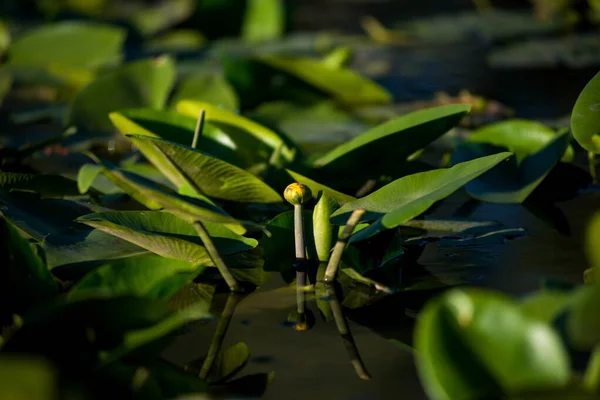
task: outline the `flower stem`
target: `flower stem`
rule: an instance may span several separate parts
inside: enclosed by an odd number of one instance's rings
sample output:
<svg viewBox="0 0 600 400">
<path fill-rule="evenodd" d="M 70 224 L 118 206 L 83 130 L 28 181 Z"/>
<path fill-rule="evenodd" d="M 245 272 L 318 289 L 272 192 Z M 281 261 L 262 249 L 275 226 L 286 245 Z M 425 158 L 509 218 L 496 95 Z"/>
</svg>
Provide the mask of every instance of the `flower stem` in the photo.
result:
<svg viewBox="0 0 600 400">
<path fill-rule="evenodd" d="M 209 256 L 221 274 L 232 292 L 236 292 L 240 289 L 238 283 L 226 265 L 209 235 L 201 221 L 195 221 L 193 224 L 200 238 L 206 249 Z"/>
<path fill-rule="evenodd" d="M 203 363 L 199 374 L 199 378 L 205 380 L 209 375 L 213 365 L 222 346 L 224 339 L 226 333 L 235 310 L 241 299 L 240 294 L 230 293 L 227 299 L 225 307 L 221 315 L 210 345 L 207 355 Z"/>
<path fill-rule="evenodd" d="M 294 205 L 294 229 L 295 245 L 296 267 L 297 308 L 299 316 L 299 324 L 303 324 L 305 317 L 305 312 L 306 294 L 304 288 L 306 285 L 305 256 L 304 226 L 303 221 L 303 208 L 302 204 Z"/>
<path fill-rule="evenodd" d="M 334 285 L 330 284 L 326 284 L 327 291 L 333 316 L 339 333 L 342 339 L 351 360 L 351 362 L 358 376 L 364 380 L 370 380 L 371 376 L 367 370 L 361 358 L 352 334 L 350 330 L 346 319 L 344 315 L 339 301 L 336 294 Z"/>
<path fill-rule="evenodd" d="M 343 253 L 350 238 L 354 230 L 365 212 L 365 209 L 355 209 L 349 218 L 335 246 L 325 272 L 324 283 L 331 283 L 335 281 Z"/>
<path fill-rule="evenodd" d="M 195 128 L 193 140 L 191 146 L 192 148 L 196 149 L 198 144 L 199 137 L 202 135 L 203 131 L 204 124 L 205 118 L 205 110 L 201 109 L 198 116 L 197 123 Z"/>
</svg>

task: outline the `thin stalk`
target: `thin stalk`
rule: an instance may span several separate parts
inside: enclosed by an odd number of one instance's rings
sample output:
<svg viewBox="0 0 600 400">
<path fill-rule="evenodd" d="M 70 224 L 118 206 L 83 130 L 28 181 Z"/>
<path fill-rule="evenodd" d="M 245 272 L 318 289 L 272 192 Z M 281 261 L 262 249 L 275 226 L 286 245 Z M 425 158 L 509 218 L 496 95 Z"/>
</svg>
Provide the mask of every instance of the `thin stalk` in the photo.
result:
<svg viewBox="0 0 600 400">
<path fill-rule="evenodd" d="M 300 203 L 294 206 L 294 222 L 295 252 L 297 269 L 296 274 L 297 302 L 297 308 L 299 321 L 297 322 L 300 325 L 306 322 L 305 314 L 306 294 L 304 288 L 306 285 L 306 273 L 304 268 L 305 256 L 304 230 L 303 217 L 303 207 Z"/>
<path fill-rule="evenodd" d="M 327 292 L 329 299 L 331 308 L 338 331 L 346 348 L 352 364 L 358 376 L 364 380 L 370 380 L 371 376 L 367 370 L 361 357 L 343 312 L 339 301 L 335 292 L 335 287 L 330 284 L 326 284 Z"/>
<path fill-rule="evenodd" d="M 598 183 L 597 177 L 596 166 L 596 156 L 594 152 L 588 152 L 588 165 L 590 174 L 592 177 L 592 181 L 593 185 Z"/>
<path fill-rule="evenodd" d="M 240 294 L 230 293 L 227 299 L 225 307 L 221 315 L 210 345 L 206 358 L 205 358 L 198 376 L 200 379 L 205 380 L 209 375 L 213 365 L 222 346 L 224 339 L 226 333 L 235 310 L 241 299 Z"/>
<path fill-rule="evenodd" d="M 196 149 L 197 147 L 198 141 L 203 132 L 204 123 L 205 119 L 205 110 L 201 109 L 198 116 L 197 123 L 195 128 L 193 140 L 191 146 L 192 148 Z"/>
<path fill-rule="evenodd" d="M 324 283 L 331 283 L 335 281 L 342 256 L 351 235 L 365 212 L 365 209 L 357 209 L 353 211 L 346 224 L 341 235 L 340 235 L 332 253 L 325 272 Z"/>
<path fill-rule="evenodd" d="M 209 235 L 201 221 L 195 221 L 193 224 L 200 238 L 206 249 L 209 256 L 217 268 L 232 292 L 240 291 L 239 284 L 229 270 Z"/>
</svg>

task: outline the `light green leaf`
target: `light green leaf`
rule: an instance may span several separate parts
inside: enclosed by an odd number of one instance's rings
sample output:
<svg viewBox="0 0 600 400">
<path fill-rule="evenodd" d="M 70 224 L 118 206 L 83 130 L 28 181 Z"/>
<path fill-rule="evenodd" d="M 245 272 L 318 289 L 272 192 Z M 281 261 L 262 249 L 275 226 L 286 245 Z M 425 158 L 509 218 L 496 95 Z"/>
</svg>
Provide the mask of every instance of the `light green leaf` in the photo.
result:
<svg viewBox="0 0 600 400">
<path fill-rule="evenodd" d="M 576 350 L 592 350 L 600 341 L 600 317 L 598 313 L 598 304 L 600 304 L 600 285 L 595 284 L 581 286 L 572 296 L 567 312 L 566 328 L 569 342 Z"/>
<path fill-rule="evenodd" d="M 404 177 L 394 181 L 369 195 L 344 205 L 332 215 L 332 222 L 339 225 L 344 225 L 353 210 L 363 208 L 367 211 L 361 221 L 370 221 L 377 220 L 377 222 L 369 227 L 360 231 L 353 236 L 354 241 L 365 239 L 385 229 L 392 229 L 421 214 L 431 207 L 436 202 L 445 198 L 469 182 L 497 165 L 511 156 L 511 153 L 504 152 L 455 165 L 451 168 L 446 168 L 423 172 Z"/>
<path fill-rule="evenodd" d="M 76 68 L 95 68 L 118 63 L 121 58 L 121 52 L 126 34 L 124 30 L 113 25 L 109 25 L 77 21 L 66 21 L 42 26 L 26 33 L 15 40 L 9 50 L 9 61 L 11 65 L 16 66 L 34 67 L 46 69 L 52 64 Z"/>
<path fill-rule="evenodd" d="M 265 183 L 255 176 L 233 165 L 212 156 L 190 147 L 159 139 L 136 135 L 127 136 L 140 148 L 152 148 L 159 152 L 164 160 L 168 160 L 177 171 L 181 178 L 173 183 L 181 185 L 182 181 L 193 187 L 199 194 L 218 199 L 249 203 L 273 203 L 282 202 L 281 196 Z M 165 164 L 161 161 L 154 164 L 160 169 Z"/>
<path fill-rule="evenodd" d="M 349 141 L 338 146 L 314 162 L 315 167 L 326 167 L 333 170 L 355 169 L 365 165 L 376 165 L 389 162 L 397 163 L 408 158 L 412 154 L 432 142 L 457 125 L 470 110 L 472 106 L 459 104 L 442 106 L 413 112 L 377 126 Z"/>
<path fill-rule="evenodd" d="M 99 174 L 103 172 L 104 168 L 99 165 L 89 164 L 85 164 L 78 170 L 77 181 L 77 186 L 80 193 L 83 194 L 87 193 L 90 188 L 94 183 Z"/>
<path fill-rule="evenodd" d="M 600 153 L 600 72 L 589 81 L 580 94 L 573 108 L 571 119 L 571 127 L 574 137 L 581 146 L 588 151 L 595 153 Z"/>
<path fill-rule="evenodd" d="M 242 26 L 242 38 L 246 41 L 252 43 L 275 40 L 279 38 L 283 35 L 285 27 L 285 15 L 284 2 L 281 0 L 246 0 L 246 9 Z"/>
<path fill-rule="evenodd" d="M 592 268 L 600 268 L 600 246 L 597 245 L 600 243 L 600 212 L 595 213 L 589 223 L 586 230 L 585 241 L 585 250 L 589 263 Z"/>
<path fill-rule="evenodd" d="M 548 324 L 552 324 L 553 320 L 565 309 L 571 297 L 571 293 L 565 291 L 551 290 L 542 290 L 526 297 L 522 301 L 520 306 L 523 313 L 535 319 Z"/>
<path fill-rule="evenodd" d="M 0 359 L 0 398 L 8 400 L 55 400 L 58 396 L 58 375 L 53 366 L 41 357 L 17 355 L 3 355 Z"/>
<path fill-rule="evenodd" d="M 332 68 L 318 60 L 302 57 L 265 55 L 258 58 L 257 60 L 271 67 L 286 73 L 302 80 L 331 96 L 339 102 L 351 105 L 378 104 L 386 104 L 392 102 L 392 96 L 380 85 L 347 68 Z"/>
<path fill-rule="evenodd" d="M 525 315 L 511 299 L 497 293 L 476 289 L 460 290 L 455 288 L 427 304 L 421 313 L 415 331 L 415 348 L 417 352 L 417 369 L 423 385 L 429 397 L 441 400 L 453 400 L 458 398 L 477 399 L 504 395 L 508 396 L 529 390 L 566 388 L 571 377 L 569 356 L 558 334 L 549 326 Z"/>
<path fill-rule="evenodd" d="M 146 107 L 154 109 L 160 109 L 164 107 L 168 96 L 175 82 L 176 73 L 174 60 L 166 55 L 153 59 L 138 60 L 122 66 L 114 70 L 101 75 L 80 91 L 75 97 L 70 107 L 67 118 L 67 124 L 76 126 L 92 132 L 111 132 L 113 128 L 108 116 L 110 112 L 131 108 Z"/>
<path fill-rule="evenodd" d="M 126 240 L 154 253 L 168 258 L 187 261 L 197 266 L 213 265 L 193 226 L 185 221 L 170 213 L 161 211 L 111 211 L 91 214 L 80 217 L 77 221 Z M 205 222 L 205 227 L 213 240 L 220 254 L 229 255 L 245 251 L 254 248 L 257 244 L 256 240 L 238 235 L 222 225 Z"/>
<path fill-rule="evenodd" d="M 186 100 L 207 102 L 217 106 L 232 110 L 238 110 L 239 104 L 236 93 L 229 83 L 220 75 L 201 73 L 186 77 L 178 87 L 170 103 L 174 108 L 181 101 Z"/>
<path fill-rule="evenodd" d="M 145 49 L 151 51 L 161 51 L 166 52 L 183 50 L 187 51 L 200 50 L 206 43 L 206 38 L 201 32 L 191 29 L 182 28 L 167 32 L 146 42 L 144 46 Z"/>
<path fill-rule="evenodd" d="M 333 198 L 322 192 L 313 212 L 313 233 L 317 255 L 320 262 L 327 262 L 330 257 L 330 252 L 337 237 L 337 233 L 338 227 L 335 227 L 331 224 L 330 219 L 331 214 L 339 208 L 339 204 L 336 199 Z"/>
<path fill-rule="evenodd" d="M 144 7 L 135 13 L 131 19 L 132 25 L 144 36 L 151 36 L 170 27 L 178 24 L 189 18 L 193 13 L 196 7 L 196 0 L 171 0 L 166 3 L 158 3 L 154 6 Z"/>
</svg>

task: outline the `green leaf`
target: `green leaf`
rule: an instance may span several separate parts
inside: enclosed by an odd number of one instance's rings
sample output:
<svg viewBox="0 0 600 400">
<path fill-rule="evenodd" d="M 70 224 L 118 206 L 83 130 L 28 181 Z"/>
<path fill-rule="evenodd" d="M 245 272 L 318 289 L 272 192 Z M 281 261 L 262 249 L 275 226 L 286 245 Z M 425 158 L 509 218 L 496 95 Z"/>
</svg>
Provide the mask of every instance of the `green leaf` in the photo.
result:
<svg viewBox="0 0 600 400">
<path fill-rule="evenodd" d="M 77 221 L 108 233 L 135 244 L 149 251 L 168 258 L 187 261 L 197 266 L 203 266 L 212 265 L 212 262 L 192 225 L 172 214 L 161 211 L 112 211 L 91 214 L 78 218 Z M 248 250 L 257 246 L 256 240 L 237 235 L 229 229 L 220 224 L 205 222 L 204 224 L 220 254 L 229 255 Z"/>
<path fill-rule="evenodd" d="M 475 289 L 463 290 L 453 289 L 428 304 L 421 313 L 415 331 L 415 348 L 417 352 L 417 370 L 428 396 L 437 399 L 474 399 L 516 394 L 526 390 L 559 389 L 567 386 L 571 376 L 569 356 L 557 333 L 547 325 L 525 315 L 511 299 L 497 293 Z"/>
<path fill-rule="evenodd" d="M 514 158 L 467 184 L 465 188 L 470 195 L 479 200 L 497 203 L 523 203 L 527 198 L 543 180 L 565 153 L 569 140 L 569 135 L 565 133 L 555 137 L 550 143 L 537 152 L 526 157 L 520 163 Z M 467 142 L 457 147 L 452 157 L 452 163 L 460 163 L 497 153 L 505 148 L 492 146 L 484 143 L 471 143 Z"/>
<path fill-rule="evenodd" d="M 293 181 L 307 185 L 311 190 L 314 199 L 316 199 L 319 192 L 322 192 L 326 194 L 337 201 L 342 204 L 354 201 L 357 199 L 354 197 L 335 190 L 325 185 L 319 183 L 298 173 L 288 169 L 284 170 L 293 178 Z"/>
<path fill-rule="evenodd" d="M 459 105 L 447 105 L 413 112 L 377 126 L 347 142 L 338 146 L 314 162 L 315 167 L 323 167 L 337 171 L 348 169 L 356 169 L 360 166 L 373 165 L 390 162 L 398 163 L 435 140 L 455 126 L 470 112 L 471 105 Z"/>
<path fill-rule="evenodd" d="M 176 104 L 177 112 L 196 118 L 199 116 L 201 110 L 205 110 L 205 121 L 209 122 L 227 132 L 236 129 L 244 133 L 252 136 L 268 146 L 272 151 L 281 148 L 281 156 L 286 160 L 290 162 L 294 160 L 297 150 L 292 143 L 288 143 L 286 139 L 274 131 L 250 119 L 244 117 L 233 112 L 214 105 L 207 102 L 183 100 Z"/>
<path fill-rule="evenodd" d="M 66 21 L 58 23 L 44 25 L 26 33 L 15 40 L 9 50 L 10 64 L 14 66 L 37 67 L 47 69 L 51 64 L 77 68 L 96 68 L 118 63 L 121 58 L 121 52 L 126 34 L 124 30 L 115 26 L 88 22 Z"/>
<path fill-rule="evenodd" d="M 304 81 L 329 95 L 339 102 L 350 105 L 381 104 L 391 103 L 392 99 L 391 94 L 378 84 L 350 69 L 344 68 L 332 68 L 316 59 L 286 56 L 265 55 L 256 59 L 267 65 Z"/>
<path fill-rule="evenodd" d="M 250 358 L 250 349 L 245 343 L 239 342 L 224 349 L 218 354 L 213 364 L 209 375 L 207 379 L 209 383 L 217 383 L 224 382 L 231 378 L 245 367 Z M 205 357 L 200 358 L 200 359 L 193 361 L 185 367 L 186 369 L 195 372 L 199 373 L 203 364 Z"/>
<path fill-rule="evenodd" d="M 124 109 L 146 107 L 154 109 L 160 109 L 164 107 L 168 96 L 175 82 L 176 73 L 174 60 L 166 55 L 153 59 L 140 60 L 122 66 L 114 70 L 101 75 L 80 91 L 75 97 L 68 112 L 67 123 L 92 132 L 111 132 L 113 128 L 108 116 L 112 112 Z"/>
<path fill-rule="evenodd" d="M 173 183 L 181 185 L 181 181 L 192 186 L 199 194 L 218 199 L 250 203 L 275 203 L 282 202 L 281 196 L 265 183 L 253 175 L 233 165 L 212 156 L 190 147 L 159 139 L 134 135 L 127 136 L 140 148 L 146 148 L 150 147 L 160 152 L 163 158 L 169 161 L 174 168 L 176 168 L 181 178 Z M 155 165 L 160 169 L 164 162 L 156 162 Z"/>
<path fill-rule="evenodd" d="M 94 183 L 99 174 L 103 172 L 103 167 L 99 165 L 89 164 L 85 164 L 78 170 L 77 181 L 77 186 L 80 193 L 83 194 L 87 193 Z"/>
<path fill-rule="evenodd" d="M 586 285 L 581 287 L 572 295 L 567 312 L 566 329 L 569 342 L 575 349 L 582 350 L 592 350 L 600 341 L 600 317 L 597 312 L 600 301 L 600 286 L 596 284 Z"/>
<path fill-rule="evenodd" d="M 229 83 L 220 75 L 201 73 L 186 77 L 178 87 L 170 103 L 174 108 L 181 101 L 186 100 L 207 102 L 217 106 L 232 110 L 238 110 L 239 104 L 236 93 Z"/>
<path fill-rule="evenodd" d="M 553 290 L 543 290 L 530 295 L 523 299 L 520 306 L 523 313 L 530 317 L 545 323 L 550 324 L 567 306 L 571 298 L 571 293 L 565 291 Z"/>
<path fill-rule="evenodd" d="M 587 226 L 585 238 L 585 252 L 589 261 L 589 265 L 593 268 L 600 268 L 600 248 L 597 243 L 600 243 L 600 212 L 596 212 L 598 213 L 594 214 Z"/>
<path fill-rule="evenodd" d="M 23 238 L 11 223 L 3 217 L 0 220 L 0 300 L 7 308 L 3 308 L 3 312 L 14 313 L 22 313 L 44 301 L 58 295 L 60 291 L 59 286 L 41 258 L 34 249 L 33 245 Z"/>
<path fill-rule="evenodd" d="M 195 51 L 200 49 L 205 45 L 207 40 L 201 32 L 191 29 L 182 28 L 173 30 L 151 39 L 144 44 L 144 49 L 151 51 L 157 52 L 182 51 Z"/>
<path fill-rule="evenodd" d="M 285 28 L 285 12 L 283 0 L 246 0 L 246 9 L 241 30 L 242 38 L 246 41 L 252 43 L 275 40 L 279 38 L 283 35 Z"/>
<path fill-rule="evenodd" d="M 364 208 L 367 212 L 360 221 L 369 221 L 378 220 L 375 224 L 353 235 L 353 241 L 363 240 L 385 229 L 392 229 L 421 214 L 431 207 L 434 203 L 445 198 L 472 180 L 491 169 L 511 156 L 511 153 L 505 152 L 458 164 L 452 167 L 423 172 L 404 177 L 394 181 L 367 196 L 344 205 L 332 215 L 332 222 L 338 225 L 344 225 L 354 209 Z"/>
<path fill-rule="evenodd" d="M 37 192 L 43 197 L 54 197 L 77 196 L 79 193 L 76 182 L 72 180 L 59 175 L 51 175 L 27 173 L 0 172 L 0 189 L 9 191 L 13 190 Z"/>
<path fill-rule="evenodd" d="M 506 148 L 515 155 L 518 165 L 527 157 L 542 150 L 560 135 L 555 131 L 540 123 L 535 121 L 514 119 L 487 125 L 482 128 L 475 130 L 468 139 L 469 142 L 482 143 L 487 143 L 496 146 Z M 574 155 L 574 149 L 569 145 L 561 160 L 564 162 L 572 162 Z"/>
<path fill-rule="evenodd" d="M 313 214 L 313 234 L 317 255 L 320 262 L 327 262 L 330 257 L 330 252 L 337 237 L 337 232 L 338 228 L 333 226 L 330 221 L 330 215 L 340 207 L 338 201 L 322 192 L 318 202 L 315 206 Z"/>
<path fill-rule="evenodd" d="M 3 355 L 0 359 L 0 398 L 14 400 L 53 400 L 57 398 L 58 392 L 58 375 L 53 366 L 44 359 L 32 356 Z"/>
<path fill-rule="evenodd" d="M 194 13 L 197 3 L 193 0 L 172 0 L 168 3 L 159 3 L 153 6 L 141 8 L 139 11 L 135 12 L 131 19 L 132 25 L 144 36 L 151 36 L 166 29 L 183 22 L 187 19 Z"/>
<path fill-rule="evenodd" d="M 130 257 L 112 262 L 95 269 L 87 274 L 70 289 L 70 295 L 79 295 L 80 292 L 97 291 L 115 296 L 128 295 L 144 297 L 169 299 L 203 270 L 186 261 L 169 259 L 153 254 L 142 254 L 144 255 Z"/>
<path fill-rule="evenodd" d="M 589 152 L 600 153 L 600 121 L 600 115 L 598 115 L 600 103 L 600 72 L 589 81 L 580 94 L 573 108 L 571 118 L 571 127 L 573 135 L 579 144 Z"/>
</svg>

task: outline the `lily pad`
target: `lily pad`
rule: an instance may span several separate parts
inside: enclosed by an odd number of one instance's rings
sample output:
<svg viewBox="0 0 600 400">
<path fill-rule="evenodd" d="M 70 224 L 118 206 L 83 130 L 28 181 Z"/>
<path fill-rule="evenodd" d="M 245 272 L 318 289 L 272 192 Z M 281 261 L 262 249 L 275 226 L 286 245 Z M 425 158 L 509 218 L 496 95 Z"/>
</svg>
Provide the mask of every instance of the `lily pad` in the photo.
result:
<svg viewBox="0 0 600 400">
<path fill-rule="evenodd" d="M 363 208 L 367 211 L 360 221 L 378 221 L 353 235 L 352 241 L 364 240 L 385 229 L 392 229 L 421 214 L 431 207 L 434 203 L 445 198 L 466 184 L 510 157 L 511 153 L 505 152 L 457 164 L 451 168 L 444 168 L 410 175 L 396 180 L 367 196 L 344 205 L 332 215 L 332 222 L 339 225 L 344 225 L 353 210 Z"/>
<path fill-rule="evenodd" d="M 540 150 L 522 159 L 520 163 L 514 158 L 467 184 L 465 188 L 470 195 L 479 200 L 497 203 L 523 203 L 528 197 L 550 172 L 553 167 L 559 162 L 567 150 L 569 142 L 569 136 L 567 132 L 555 137 L 549 144 Z M 468 161 L 504 150 L 504 148 L 482 143 L 465 143 L 456 148 L 451 160 L 454 164 Z"/>
<path fill-rule="evenodd" d="M 159 255 L 173 259 L 187 261 L 197 266 L 212 265 L 212 262 L 192 225 L 170 213 L 159 211 L 112 211 L 91 214 L 80 217 L 77 221 L 128 241 Z M 248 250 L 254 248 L 257 244 L 256 240 L 238 235 L 222 225 L 205 222 L 205 227 L 221 255 L 229 255 Z"/>
<path fill-rule="evenodd" d="M 502 295 L 475 289 L 464 290 L 454 289 L 427 305 L 420 315 L 415 332 L 415 347 L 417 351 L 417 367 L 423 386 L 430 397 L 438 399 L 475 398 L 503 395 L 508 396 L 529 390 L 566 388 L 571 377 L 569 356 L 558 334 L 549 326 L 525 315 L 512 300 Z"/>
<path fill-rule="evenodd" d="M 580 94 L 573 108 L 571 119 L 571 127 L 573 135 L 579 144 L 586 150 L 597 154 L 600 153 L 600 128 L 597 128 L 600 124 L 600 72 L 589 81 Z"/>
<path fill-rule="evenodd" d="M 12 66 L 36 67 L 45 69 L 52 64 L 76 68 L 96 68 L 114 64 L 120 61 L 122 48 L 126 34 L 124 30 L 115 26 L 88 22 L 67 21 L 45 25 L 28 32 L 19 37 L 14 41 L 9 50 L 9 59 Z"/>
<path fill-rule="evenodd" d="M 265 183 L 255 176 L 233 165 L 188 146 L 146 136 L 127 135 L 141 149 L 152 148 L 154 152 L 147 152 L 152 162 L 168 176 L 170 172 L 177 171 L 178 176 L 171 180 L 181 188 L 186 184 L 192 186 L 199 194 L 218 199 L 250 203 L 275 203 L 282 202 L 281 196 Z M 163 158 L 157 163 L 154 154 L 160 154 Z M 168 161 L 172 167 L 166 170 L 164 160 Z"/>
<path fill-rule="evenodd" d="M 176 73 L 174 60 L 166 55 L 153 59 L 146 59 L 133 62 L 101 75 L 79 92 L 73 100 L 68 113 L 67 124 L 76 126 L 86 131 L 95 132 L 110 133 L 113 128 L 108 116 L 112 112 L 124 109 L 146 107 L 154 109 L 160 109 L 164 107 L 168 96 L 175 82 Z"/>
</svg>

